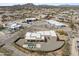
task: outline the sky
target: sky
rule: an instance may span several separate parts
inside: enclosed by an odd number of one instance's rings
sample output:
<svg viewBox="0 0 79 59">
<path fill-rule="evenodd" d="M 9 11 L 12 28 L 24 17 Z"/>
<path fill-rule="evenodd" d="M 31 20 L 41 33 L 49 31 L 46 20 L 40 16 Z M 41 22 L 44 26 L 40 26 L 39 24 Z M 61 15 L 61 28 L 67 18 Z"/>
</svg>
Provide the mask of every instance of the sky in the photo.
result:
<svg viewBox="0 0 79 59">
<path fill-rule="evenodd" d="M 75 4 L 73 5 L 79 4 L 79 0 L 0 0 L 0 6 L 10 5 L 19 4 L 20 4 L 33 3 L 37 5 L 41 4 L 54 5 L 69 4 Z"/>
</svg>

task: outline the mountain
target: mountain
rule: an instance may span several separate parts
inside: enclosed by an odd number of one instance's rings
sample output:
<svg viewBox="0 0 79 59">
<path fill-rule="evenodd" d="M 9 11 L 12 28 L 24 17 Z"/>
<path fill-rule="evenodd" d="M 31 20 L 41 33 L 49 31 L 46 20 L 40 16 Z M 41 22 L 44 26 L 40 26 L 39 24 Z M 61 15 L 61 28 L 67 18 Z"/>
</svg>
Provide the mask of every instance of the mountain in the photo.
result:
<svg viewBox="0 0 79 59">
<path fill-rule="evenodd" d="M 58 6 L 62 7 L 79 7 L 79 3 L 72 3 L 68 4 L 64 4 Z"/>
<path fill-rule="evenodd" d="M 29 7 L 32 8 L 51 8 L 58 7 L 56 8 L 60 7 L 59 8 L 65 7 L 69 7 L 71 8 L 75 7 L 79 8 L 79 4 L 78 3 L 76 4 L 64 4 L 56 6 L 54 5 L 35 5 L 32 3 L 26 3 L 28 4 L 19 5 L 21 4 L 10 6 L 0 6 L 0 8 L 4 8 L 7 9 L 5 8 L 12 9 L 18 9 L 29 8 Z"/>
</svg>

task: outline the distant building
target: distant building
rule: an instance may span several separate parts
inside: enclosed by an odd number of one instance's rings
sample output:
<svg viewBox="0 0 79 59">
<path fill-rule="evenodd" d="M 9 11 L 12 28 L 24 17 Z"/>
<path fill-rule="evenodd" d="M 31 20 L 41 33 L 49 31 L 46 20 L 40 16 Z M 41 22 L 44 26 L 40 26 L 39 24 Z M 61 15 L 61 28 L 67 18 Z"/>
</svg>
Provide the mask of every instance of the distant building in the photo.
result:
<svg viewBox="0 0 79 59">
<path fill-rule="evenodd" d="M 47 15 L 45 14 L 40 14 L 36 17 L 39 19 L 43 19 L 46 18 Z"/>
<path fill-rule="evenodd" d="M 71 12 L 69 11 L 64 11 L 60 13 L 64 14 L 69 14 Z"/>
<path fill-rule="evenodd" d="M 30 23 L 37 20 L 36 18 L 27 18 L 22 22 L 25 23 Z"/>
</svg>

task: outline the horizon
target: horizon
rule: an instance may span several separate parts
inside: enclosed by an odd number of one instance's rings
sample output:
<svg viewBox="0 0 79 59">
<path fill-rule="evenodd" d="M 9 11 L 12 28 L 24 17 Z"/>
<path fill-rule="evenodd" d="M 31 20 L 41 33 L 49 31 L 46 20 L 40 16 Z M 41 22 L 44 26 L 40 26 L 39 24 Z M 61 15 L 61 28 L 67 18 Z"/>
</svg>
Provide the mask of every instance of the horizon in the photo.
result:
<svg viewBox="0 0 79 59">
<path fill-rule="evenodd" d="M 79 5 L 79 3 L 44 3 L 46 4 L 38 3 L 33 3 L 31 4 L 38 5 L 50 5 L 54 6 L 65 5 Z M 18 5 L 29 4 L 27 3 L 0 3 L 0 6 L 11 6 Z"/>
<path fill-rule="evenodd" d="M 36 5 L 52 5 L 56 6 L 61 5 L 79 5 L 79 0 L 71 0 L 73 1 L 69 0 L 6 0 L 8 1 L 4 0 L 0 0 L 0 6 L 11 6 L 20 4 L 21 6 L 23 4 L 32 3 Z"/>
</svg>

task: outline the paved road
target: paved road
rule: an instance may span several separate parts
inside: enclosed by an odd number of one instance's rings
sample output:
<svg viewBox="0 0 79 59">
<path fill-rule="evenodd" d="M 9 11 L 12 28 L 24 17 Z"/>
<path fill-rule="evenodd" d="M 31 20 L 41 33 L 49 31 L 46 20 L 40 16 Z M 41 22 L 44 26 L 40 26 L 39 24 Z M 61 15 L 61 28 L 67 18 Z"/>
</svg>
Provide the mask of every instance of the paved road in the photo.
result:
<svg viewBox="0 0 79 59">
<path fill-rule="evenodd" d="M 22 37 L 24 34 L 25 36 L 25 34 L 29 29 L 31 26 L 27 27 L 29 28 L 25 27 L 26 28 L 22 29 L 21 30 L 16 32 L 12 34 L 8 34 L 4 36 L 0 37 L 0 45 L 6 44 L 2 47 L 6 47 L 6 48 L 11 50 L 14 51 L 12 55 L 15 56 L 26 56 L 28 54 L 24 53 L 16 48 L 12 45 L 13 42 L 20 37 Z"/>
<path fill-rule="evenodd" d="M 16 32 L 12 34 L 8 34 L 4 36 L 0 37 L 0 45 L 1 45 L 14 42 L 14 41 L 20 37 L 22 37 L 26 32 L 27 31 L 28 31 L 31 26 L 28 28 L 21 29 L 21 30 Z"/>
<path fill-rule="evenodd" d="M 71 50 L 71 56 L 78 56 L 78 52 L 77 45 L 77 38 L 73 38 L 75 39 L 72 39 L 72 43 Z"/>
<path fill-rule="evenodd" d="M 71 49 L 71 56 L 78 56 L 77 43 L 77 38 L 73 38 L 74 34 L 71 32 L 67 32 L 68 34 L 68 36 L 70 40 L 68 41 L 70 41 Z"/>
<path fill-rule="evenodd" d="M 13 51 L 12 56 L 26 56 L 27 54 L 17 49 L 14 45 L 10 44 L 6 44 L 6 45 L 2 47 L 8 49 L 11 51 Z"/>
</svg>

